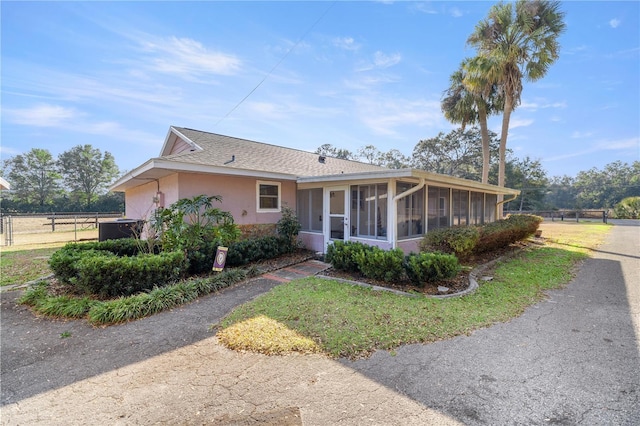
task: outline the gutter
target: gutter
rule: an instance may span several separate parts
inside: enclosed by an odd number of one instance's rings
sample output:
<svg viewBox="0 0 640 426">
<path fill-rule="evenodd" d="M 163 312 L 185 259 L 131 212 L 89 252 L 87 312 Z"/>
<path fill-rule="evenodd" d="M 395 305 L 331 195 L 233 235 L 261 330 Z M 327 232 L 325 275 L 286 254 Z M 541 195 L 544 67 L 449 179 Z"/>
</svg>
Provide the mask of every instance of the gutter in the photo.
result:
<svg viewBox="0 0 640 426">
<path fill-rule="evenodd" d="M 426 179 L 424 178 L 420 178 L 420 181 L 418 185 L 407 190 L 393 197 L 392 202 L 396 202 L 400 199 L 404 198 L 409 195 L 420 190 L 424 187 L 426 183 Z"/>
<path fill-rule="evenodd" d="M 518 191 L 518 194 L 514 194 L 513 193 L 512 198 L 503 200 L 496 203 L 495 212 L 496 220 L 498 220 L 499 207 L 505 203 L 512 201 L 516 199 L 520 193 L 520 191 Z"/>
</svg>

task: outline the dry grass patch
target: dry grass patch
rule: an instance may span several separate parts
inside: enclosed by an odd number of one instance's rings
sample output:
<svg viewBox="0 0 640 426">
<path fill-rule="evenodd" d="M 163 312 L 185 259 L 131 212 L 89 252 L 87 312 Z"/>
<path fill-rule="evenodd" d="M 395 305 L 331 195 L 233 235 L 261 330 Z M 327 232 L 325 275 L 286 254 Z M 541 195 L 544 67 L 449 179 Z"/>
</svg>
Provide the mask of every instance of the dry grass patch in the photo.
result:
<svg viewBox="0 0 640 426">
<path fill-rule="evenodd" d="M 315 353 L 322 352 L 321 348 L 312 340 L 287 327 L 283 324 L 277 321 L 262 315 L 236 323 L 232 326 L 218 332 L 217 336 L 220 342 L 227 347 L 234 350 L 239 350 L 252 351 L 270 355 L 278 355 L 296 352 L 301 353 Z"/>
</svg>

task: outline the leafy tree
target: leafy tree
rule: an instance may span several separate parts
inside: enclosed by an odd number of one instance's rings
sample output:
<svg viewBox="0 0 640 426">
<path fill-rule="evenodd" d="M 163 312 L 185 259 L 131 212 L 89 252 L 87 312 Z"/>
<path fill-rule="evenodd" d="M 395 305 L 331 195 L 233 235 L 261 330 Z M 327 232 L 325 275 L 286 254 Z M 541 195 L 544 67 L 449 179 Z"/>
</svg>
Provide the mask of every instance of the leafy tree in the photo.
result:
<svg viewBox="0 0 640 426">
<path fill-rule="evenodd" d="M 540 160 L 533 160 L 528 156 L 523 159 L 512 158 L 507 161 L 506 168 L 506 180 L 508 187 L 522 190 L 520 194 L 515 200 L 508 203 L 505 209 L 510 210 L 526 211 L 541 210 L 544 206 L 544 202 L 548 184 L 546 172 L 542 167 Z"/>
<path fill-rule="evenodd" d="M 565 175 L 563 176 L 555 176 L 550 179 L 545 200 L 545 209 L 573 209 L 577 207 L 576 202 L 577 190 L 574 185 L 576 180 L 572 177 Z"/>
<path fill-rule="evenodd" d="M 478 57 L 467 71 L 471 74 L 470 81 L 485 79 L 497 85 L 504 98 L 504 105 L 500 144 L 500 154 L 498 180 L 498 186 L 505 186 L 506 146 L 511 113 L 519 105 L 522 91 L 522 78 L 535 82 L 544 76 L 548 69 L 559 57 L 559 36 L 565 30 L 564 13 L 560 11 L 560 3 L 556 1 L 540 0 L 519 0 L 515 3 L 499 3 L 492 7 L 487 18 L 477 24 L 467 43 L 478 50 Z"/>
<path fill-rule="evenodd" d="M 59 182 L 61 177 L 56 168 L 56 164 L 50 152 L 45 149 L 34 148 L 25 154 L 18 155 L 5 161 L 4 168 L 8 170 L 7 179 L 11 185 L 12 195 L 15 201 L 23 204 L 25 208 L 29 209 L 34 207 L 43 212 L 46 206 L 51 204 L 55 196 L 60 190 L 60 186 Z"/>
<path fill-rule="evenodd" d="M 461 125 L 461 131 L 465 130 L 467 124 L 479 124 L 482 140 L 482 172 L 481 183 L 488 183 L 490 163 L 490 138 L 487 123 L 487 116 L 497 111 L 501 104 L 496 85 L 479 75 L 473 81 L 468 77 L 467 68 L 473 69 L 474 59 L 465 59 L 459 69 L 450 76 L 450 86 L 445 92 L 441 104 L 441 108 L 445 116 L 450 122 Z"/>
<path fill-rule="evenodd" d="M 86 210 L 90 210 L 92 203 L 97 195 L 105 191 L 107 187 L 118 175 L 119 171 L 114 158 L 108 151 L 103 153 L 98 149 L 87 144 L 85 145 L 79 145 L 61 154 L 58 159 L 58 166 L 66 185 L 78 198 L 83 203 Z"/>
<path fill-rule="evenodd" d="M 366 145 L 358 150 L 358 156 L 360 160 L 366 162 L 370 164 L 379 164 L 380 158 L 382 154 L 375 146 L 371 145 Z"/>
<path fill-rule="evenodd" d="M 617 218 L 624 219 L 636 219 L 640 218 L 640 196 L 636 196 L 634 197 L 630 197 L 624 198 L 621 202 L 616 205 L 614 210 Z"/>
<path fill-rule="evenodd" d="M 324 144 L 316 149 L 316 153 L 320 155 L 341 159 L 350 160 L 356 159 L 355 158 L 354 154 L 348 150 L 344 149 L 339 149 L 330 144 Z"/>
<path fill-rule="evenodd" d="M 577 199 L 579 207 L 589 209 L 612 208 L 623 199 L 628 197 L 640 195 L 640 161 L 636 161 L 630 165 L 620 161 L 616 161 L 605 166 L 603 170 L 593 168 L 587 171 L 582 171 L 577 174 L 575 181 L 575 187 L 577 191 Z"/>
<path fill-rule="evenodd" d="M 477 127 L 466 131 L 454 130 L 447 134 L 441 132 L 434 138 L 419 141 L 413 150 L 412 161 L 413 167 L 431 172 L 449 175 L 478 181 L 481 179 L 482 163 L 481 134 Z M 497 135 L 490 131 L 490 142 L 494 147 L 494 153 L 497 145 Z"/>
<path fill-rule="evenodd" d="M 391 149 L 385 153 L 381 153 L 379 158 L 378 165 L 392 169 L 399 169 L 411 167 L 410 166 L 411 159 L 403 154 L 397 149 Z"/>
</svg>

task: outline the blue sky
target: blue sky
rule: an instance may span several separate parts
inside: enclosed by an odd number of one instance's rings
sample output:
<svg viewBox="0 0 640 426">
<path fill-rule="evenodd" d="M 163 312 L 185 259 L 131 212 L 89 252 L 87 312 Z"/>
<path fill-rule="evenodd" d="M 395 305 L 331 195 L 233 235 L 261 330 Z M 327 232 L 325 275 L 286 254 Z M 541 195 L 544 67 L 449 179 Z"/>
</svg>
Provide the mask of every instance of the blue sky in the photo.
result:
<svg viewBox="0 0 640 426">
<path fill-rule="evenodd" d="M 441 114 L 440 101 L 450 76 L 464 58 L 476 54 L 465 42 L 477 22 L 485 17 L 493 2 L 126 2 L 1 2 L 1 138 L 2 159 L 36 148 L 46 148 L 56 155 L 82 143 L 113 153 L 121 171 L 130 170 L 159 153 L 170 124 L 311 151 L 326 143 L 353 151 L 370 143 L 382 151 L 396 148 L 409 156 L 417 142 L 454 129 Z M 630 163 L 640 159 L 640 2 L 564 2 L 567 29 L 561 38 L 561 58 L 539 82 L 525 82 L 521 104 L 512 116 L 508 145 L 519 158 L 540 159 L 549 176 L 570 175 L 619 160 Z M 501 116 L 490 120 L 490 128 L 499 133 Z"/>
</svg>

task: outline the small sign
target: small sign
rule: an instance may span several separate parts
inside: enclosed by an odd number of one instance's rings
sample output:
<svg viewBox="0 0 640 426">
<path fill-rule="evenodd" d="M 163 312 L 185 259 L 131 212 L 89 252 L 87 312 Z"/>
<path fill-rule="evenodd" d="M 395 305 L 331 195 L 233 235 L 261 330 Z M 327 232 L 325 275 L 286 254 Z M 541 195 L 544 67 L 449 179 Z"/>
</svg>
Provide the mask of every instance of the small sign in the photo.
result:
<svg viewBox="0 0 640 426">
<path fill-rule="evenodd" d="M 225 265 L 227 254 L 228 249 L 229 248 L 220 246 L 217 250 L 214 261 L 213 270 L 219 272 L 223 270 Z"/>
</svg>

